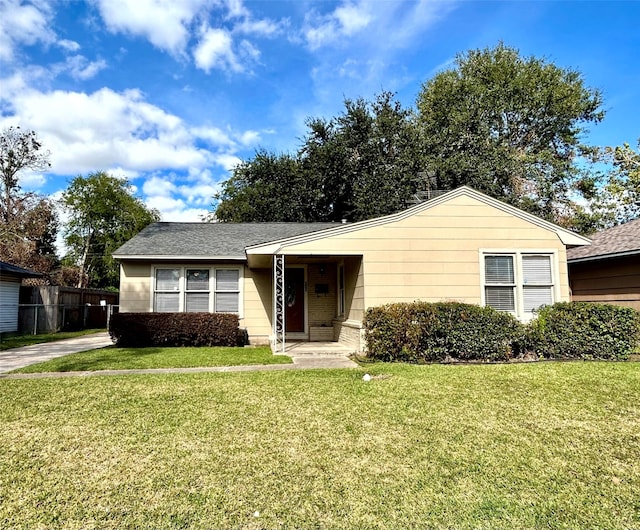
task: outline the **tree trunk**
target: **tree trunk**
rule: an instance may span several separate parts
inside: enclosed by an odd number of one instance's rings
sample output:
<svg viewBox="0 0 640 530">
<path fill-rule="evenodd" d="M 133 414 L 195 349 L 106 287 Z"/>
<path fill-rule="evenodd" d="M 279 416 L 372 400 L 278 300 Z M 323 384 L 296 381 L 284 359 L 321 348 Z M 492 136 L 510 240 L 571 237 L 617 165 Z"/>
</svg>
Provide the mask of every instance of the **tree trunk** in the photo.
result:
<svg viewBox="0 0 640 530">
<path fill-rule="evenodd" d="M 83 283 L 88 255 L 89 253 L 91 237 L 92 237 L 92 232 L 89 232 L 85 244 L 82 259 L 81 257 L 79 275 L 77 285 L 78 289 L 83 287 Z"/>
</svg>

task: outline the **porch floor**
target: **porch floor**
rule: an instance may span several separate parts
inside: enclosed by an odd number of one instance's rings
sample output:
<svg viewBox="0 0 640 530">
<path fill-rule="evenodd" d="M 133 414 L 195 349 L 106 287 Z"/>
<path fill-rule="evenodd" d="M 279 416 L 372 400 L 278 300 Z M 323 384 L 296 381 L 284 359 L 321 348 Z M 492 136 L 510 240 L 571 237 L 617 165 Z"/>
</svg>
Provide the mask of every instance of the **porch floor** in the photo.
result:
<svg viewBox="0 0 640 530">
<path fill-rule="evenodd" d="M 318 342 L 296 341 L 287 341 L 285 344 L 285 355 L 294 356 L 319 355 L 326 356 L 347 356 L 354 353 L 355 349 L 338 342 Z"/>
</svg>

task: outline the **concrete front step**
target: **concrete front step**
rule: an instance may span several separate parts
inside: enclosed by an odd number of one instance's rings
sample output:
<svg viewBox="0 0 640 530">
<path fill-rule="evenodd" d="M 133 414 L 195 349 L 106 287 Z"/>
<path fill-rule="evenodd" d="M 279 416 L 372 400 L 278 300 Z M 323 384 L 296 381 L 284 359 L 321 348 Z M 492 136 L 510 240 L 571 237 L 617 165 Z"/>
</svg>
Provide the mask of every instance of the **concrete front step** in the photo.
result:
<svg viewBox="0 0 640 530">
<path fill-rule="evenodd" d="M 342 344 L 335 342 L 291 342 L 285 344 L 285 349 L 284 354 L 291 356 L 340 356 L 344 357 L 354 353 L 354 349 Z"/>
</svg>

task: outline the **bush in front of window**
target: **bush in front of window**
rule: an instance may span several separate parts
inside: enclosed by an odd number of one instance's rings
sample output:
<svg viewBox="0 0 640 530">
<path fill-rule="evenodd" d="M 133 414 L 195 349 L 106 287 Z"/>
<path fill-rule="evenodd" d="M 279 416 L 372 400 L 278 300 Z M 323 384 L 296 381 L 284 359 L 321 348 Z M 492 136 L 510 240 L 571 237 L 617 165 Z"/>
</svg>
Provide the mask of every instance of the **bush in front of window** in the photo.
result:
<svg viewBox="0 0 640 530">
<path fill-rule="evenodd" d="M 239 328 L 238 315 L 227 313 L 184 313 L 115 313 L 110 322 L 110 334 L 117 346 L 126 347 L 178 346 L 235 346 L 244 344 L 245 335 Z"/>
<path fill-rule="evenodd" d="M 524 334 L 524 327 L 509 313 L 501 312 L 492 308 L 454 302 L 427 303 L 418 301 L 411 303 L 396 303 L 368 309 L 364 320 L 365 338 L 368 357 L 381 361 L 396 361 L 416 363 L 441 362 L 449 358 L 468 361 L 505 361 L 512 357 Z"/>
<path fill-rule="evenodd" d="M 626 360 L 638 345 L 640 338 L 640 313 L 632 308 L 603 304 L 584 302 L 562 302 L 541 308 L 537 313 L 537 317 L 528 326 L 526 346 L 540 357 L 555 359 L 573 359 Z"/>
</svg>

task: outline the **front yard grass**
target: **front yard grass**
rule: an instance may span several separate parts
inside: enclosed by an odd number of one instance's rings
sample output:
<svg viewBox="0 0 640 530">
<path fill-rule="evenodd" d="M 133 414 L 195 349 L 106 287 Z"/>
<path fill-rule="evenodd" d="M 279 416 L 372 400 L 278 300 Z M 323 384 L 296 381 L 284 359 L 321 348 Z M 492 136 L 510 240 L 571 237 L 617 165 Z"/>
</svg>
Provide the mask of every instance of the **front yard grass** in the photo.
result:
<svg viewBox="0 0 640 530">
<path fill-rule="evenodd" d="M 175 368 L 205 367 L 266 364 L 285 364 L 293 362 L 290 357 L 282 355 L 273 355 L 269 346 L 251 348 L 233 347 L 165 347 L 127 348 L 109 347 L 72 354 L 17 369 L 12 373 L 28 373 L 112 370 L 122 369 Z"/>
<path fill-rule="evenodd" d="M 34 335 L 0 335 L 0 351 L 2 351 L 13 348 L 20 347 L 49 342 L 57 341 L 105 331 L 105 329 L 89 329 L 85 330 L 68 332 L 58 332 Z"/>
<path fill-rule="evenodd" d="M 238 528 L 640 528 L 640 363 L 573 363 L 451 366 L 367 365 L 372 381 L 361 380 L 366 369 L 121 376 L 63 379 L 0 379 L 0 527 L 17 529 Z"/>
</svg>

